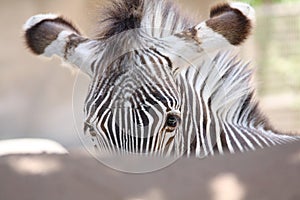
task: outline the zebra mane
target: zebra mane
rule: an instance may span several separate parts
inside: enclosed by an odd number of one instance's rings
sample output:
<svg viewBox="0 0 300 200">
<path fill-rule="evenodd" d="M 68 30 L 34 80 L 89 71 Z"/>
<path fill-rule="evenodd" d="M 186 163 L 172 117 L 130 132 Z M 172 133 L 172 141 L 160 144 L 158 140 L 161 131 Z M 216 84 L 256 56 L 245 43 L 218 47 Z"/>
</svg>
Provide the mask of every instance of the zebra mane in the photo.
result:
<svg viewBox="0 0 300 200">
<path fill-rule="evenodd" d="M 187 152 L 188 157 L 194 151 L 197 157 L 206 156 L 208 151 L 214 154 L 214 151 L 224 154 L 224 148 L 233 153 L 238 149 L 242 152 L 251 149 L 255 150 L 255 145 L 260 146 L 274 144 L 273 145 L 295 140 L 297 139 L 289 136 L 289 134 L 277 131 L 271 126 L 267 117 L 262 113 L 256 100 L 254 90 L 251 83 L 253 73 L 248 64 L 241 61 L 228 52 L 221 52 L 211 58 L 205 58 L 196 63 L 199 64 L 182 71 L 178 81 L 182 92 L 183 106 L 182 111 L 185 115 L 190 117 L 189 122 L 200 121 L 200 126 L 192 126 L 194 131 L 199 134 L 194 135 L 190 133 L 191 125 L 186 125 L 184 133 L 187 133 L 189 139 L 186 146 L 191 147 Z M 208 140 L 204 139 L 206 134 Z"/>
<path fill-rule="evenodd" d="M 214 56 L 198 62 L 199 66 L 195 69 L 191 66 L 187 71 L 187 73 L 194 74 L 188 71 L 197 71 L 197 75 L 193 77 L 186 77 L 195 88 L 196 91 L 203 91 L 202 95 L 204 99 L 207 98 L 210 102 L 210 107 L 213 113 L 218 113 L 218 115 L 222 115 L 226 113 L 226 121 L 230 122 L 236 120 L 236 122 L 241 121 L 247 122 L 249 124 L 242 124 L 247 126 L 251 123 L 256 126 L 261 125 L 266 128 L 271 128 L 267 119 L 260 111 L 258 104 L 255 98 L 255 93 L 251 83 L 253 75 L 253 70 L 249 67 L 250 63 L 245 63 L 239 59 L 230 52 L 223 51 Z"/>
<path fill-rule="evenodd" d="M 113 0 L 107 7 L 100 12 L 102 15 L 98 25 L 99 29 L 96 34 L 96 38 L 106 39 L 112 36 L 131 29 L 148 29 L 148 35 L 155 37 L 165 37 L 181 31 L 190 27 L 195 24 L 190 18 L 188 18 L 181 13 L 179 9 L 174 3 L 167 0 L 155 1 L 157 0 Z"/>
</svg>

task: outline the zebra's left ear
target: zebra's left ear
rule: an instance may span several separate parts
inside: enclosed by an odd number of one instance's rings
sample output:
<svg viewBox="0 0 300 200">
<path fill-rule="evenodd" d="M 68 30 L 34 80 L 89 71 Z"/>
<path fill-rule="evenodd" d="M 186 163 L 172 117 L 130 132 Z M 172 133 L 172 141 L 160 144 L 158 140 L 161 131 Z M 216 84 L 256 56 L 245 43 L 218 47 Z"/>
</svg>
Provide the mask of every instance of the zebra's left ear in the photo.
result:
<svg viewBox="0 0 300 200">
<path fill-rule="evenodd" d="M 251 33 L 251 30 L 255 21 L 255 12 L 253 8 L 249 5 L 245 3 L 237 2 L 227 3 L 218 4 L 212 7 L 210 11 L 210 18 L 205 23 L 207 27 L 211 29 L 218 34 L 222 35 L 230 44 L 235 46 L 239 45 L 245 41 Z"/>
<path fill-rule="evenodd" d="M 59 16 L 52 14 L 40 14 L 32 17 L 27 20 L 23 27 L 25 40 L 28 47 L 34 54 L 49 57 L 56 55 L 62 58 L 66 61 L 70 63 L 75 65 L 88 75 L 92 76 L 92 72 L 89 68 L 92 61 L 93 53 L 94 55 L 93 47 L 99 45 L 100 41 L 93 40 L 83 37 L 79 32 L 72 24 L 72 23 Z"/>
<path fill-rule="evenodd" d="M 171 48 L 169 49 L 171 60 L 173 56 L 173 62 L 178 62 L 178 55 L 186 60 L 190 62 L 200 57 L 205 53 L 211 53 L 223 49 L 237 46 L 243 43 L 251 33 L 252 28 L 255 21 L 255 11 L 251 6 L 245 3 L 234 2 L 232 3 L 226 3 L 218 4 L 211 9 L 209 19 L 199 24 L 184 31 L 163 39 Z M 180 67 L 184 67 L 183 65 L 182 62 Z"/>
</svg>

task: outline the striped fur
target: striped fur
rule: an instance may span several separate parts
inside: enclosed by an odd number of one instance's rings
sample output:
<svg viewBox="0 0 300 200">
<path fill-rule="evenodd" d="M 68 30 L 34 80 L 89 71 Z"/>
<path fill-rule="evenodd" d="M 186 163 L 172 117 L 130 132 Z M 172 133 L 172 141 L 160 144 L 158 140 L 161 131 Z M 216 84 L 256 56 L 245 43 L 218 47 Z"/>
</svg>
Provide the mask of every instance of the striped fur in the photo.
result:
<svg viewBox="0 0 300 200">
<path fill-rule="evenodd" d="M 212 8 L 209 20 L 197 24 L 181 15 L 177 7 L 168 1 L 160 0 L 154 1 L 146 0 L 112 1 L 112 6 L 107 9 L 98 26 L 101 30 L 95 39 L 86 38 L 69 22 L 61 17 L 52 14 L 32 16 L 24 26 L 26 43 L 33 53 L 50 57 L 56 55 L 75 65 L 91 77 L 91 81 L 84 109 L 85 114 L 84 131 L 90 135 L 96 147 L 102 152 L 122 154 L 132 153 L 150 155 L 177 156 L 184 155 L 200 157 L 228 151 L 232 153 L 246 151 L 296 140 L 296 137 L 277 134 L 268 123 L 266 117 L 262 115 L 254 98 L 253 91 L 249 82 L 252 74 L 247 66 L 223 49 L 230 49 L 243 43 L 251 32 L 254 19 L 254 11 L 249 5 L 240 3 L 223 3 Z"/>
<path fill-rule="evenodd" d="M 184 116 L 188 116 L 190 120 L 185 120 L 186 123 L 182 124 L 187 144 L 187 155 L 192 156 L 203 157 L 211 154 L 220 153 L 222 154 L 227 151 L 231 153 L 247 151 L 297 140 L 297 137 L 280 134 L 272 129 L 266 117 L 260 111 L 257 103 L 254 98 L 254 94 L 250 84 L 252 73 L 248 68 L 248 64 L 244 64 L 229 53 L 220 53 L 213 59 L 205 59 L 199 62 L 200 68 L 189 68 L 181 73 L 178 81 L 184 91 L 182 94 L 183 104 L 182 111 Z"/>
</svg>

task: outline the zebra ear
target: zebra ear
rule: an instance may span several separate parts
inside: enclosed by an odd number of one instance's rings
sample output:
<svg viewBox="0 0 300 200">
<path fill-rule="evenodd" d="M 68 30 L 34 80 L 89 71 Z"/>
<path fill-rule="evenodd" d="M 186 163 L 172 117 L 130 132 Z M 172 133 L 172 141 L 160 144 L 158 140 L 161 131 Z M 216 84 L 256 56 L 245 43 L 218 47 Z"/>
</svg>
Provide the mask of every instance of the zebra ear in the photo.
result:
<svg viewBox="0 0 300 200">
<path fill-rule="evenodd" d="M 209 19 L 199 24 L 184 31 L 163 39 L 170 47 L 169 52 L 174 55 L 169 55 L 174 63 L 178 62 L 180 63 L 180 68 L 184 67 L 187 63 L 185 64 L 178 61 L 178 55 L 188 61 L 192 62 L 200 57 L 204 53 L 208 54 L 220 51 L 222 49 L 237 46 L 244 42 L 250 34 L 255 20 L 255 11 L 249 4 L 235 2 L 233 3 L 224 3 L 214 6 L 211 10 Z"/>
<path fill-rule="evenodd" d="M 218 4 L 212 7 L 210 13 L 210 19 L 205 22 L 206 26 L 210 28 L 215 32 L 223 36 L 230 44 L 235 45 L 239 45 L 245 41 L 250 34 L 253 25 L 255 21 L 255 12 L 253 8 L 249 5 L 245 3 L 235 2 L 231 3 L 226 3 Z"/>
<path fill-rule="evenodd" d="M 23 27 L 25 39 L 26 43 L 28 47 L 34 54 L 49 57 L 56 55 L 62 58 L 68 62 L 75 65 L 79 68 L 84 72 L 91 76 L 92 74 L 91 70 L 86 67 L 90 66 L 91 58 L 93 54 L 92 48 L 93 44 L 99 42 L 92 40 L 88 39 L 81 36 L 79 32 L 72 24 L 72 23 L 59 16 L 52 14 L 42 14 L 33 16 L 27 20 Z"/>
</svg>

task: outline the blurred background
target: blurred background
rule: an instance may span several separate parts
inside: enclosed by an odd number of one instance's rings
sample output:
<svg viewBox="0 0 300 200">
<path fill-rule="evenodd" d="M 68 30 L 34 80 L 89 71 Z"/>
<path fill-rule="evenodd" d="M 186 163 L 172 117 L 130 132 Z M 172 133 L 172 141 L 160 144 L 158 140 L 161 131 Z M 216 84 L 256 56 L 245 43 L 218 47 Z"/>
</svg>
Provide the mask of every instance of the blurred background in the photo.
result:
<svg viewBox="0 0 300 200">
<path fill-rule="evenodd" d="M 62 13 L 77 24 L 85 35 L 92 36 L 95 29 L 93 25 L 97 20 L 97 10 L 104 3 L 100 0 L 23 0 L 0 0 L 0 25 L 1 29 L 0 48 L 0 140 L 21 137 L 34 137 L 54 139 L 69 149 L 81 146 L 73 118 L 72 103 L 72 96 L 73 88 L 76 77 L 67 67 L 63 67 L 60 60 L 56 59 L 49 60 L 39 59 L 28 52 L 24 45 L 22 37 L 22 25 L 30 16 L 40 13 Z M 261 107 L 274 125 L 280 130 L 300 133 L 300 1 L 284 0 L 262 0 L 252 1 L 246 1 L 254 6 L 257 12 L 257 23 L 254 35 L 249 40 L 242 49 L 242 56 L 251 62 L 256 71 L 254 80 L 257 91 L 258 98 L 261 102 Z M 184 10 L 192 11 L 199 16 L 199 22 L 208 16 L 209 6 L 218 1 L 206 0 L 180 0 L 179 2 Z M 86 92 L 76 92 L 84 98 Z"/>
</svg>

